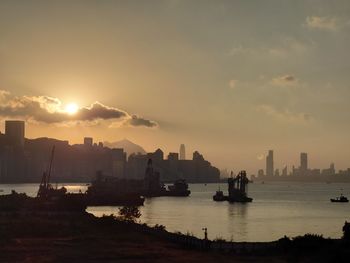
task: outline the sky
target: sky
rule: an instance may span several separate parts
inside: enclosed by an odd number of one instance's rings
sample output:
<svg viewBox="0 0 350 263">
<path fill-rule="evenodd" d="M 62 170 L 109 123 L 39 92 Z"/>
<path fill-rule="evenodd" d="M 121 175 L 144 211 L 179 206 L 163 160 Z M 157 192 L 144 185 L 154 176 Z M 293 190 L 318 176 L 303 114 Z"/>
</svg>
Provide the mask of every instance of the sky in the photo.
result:
<svg viewBox="0 0 350 263">
<path fill-rule="evenodd" d="M 67 140 L 71 143 L 81 143 L 84 136 L 92 136 L 95 141 L 115 141 L 126 138 L 142 146 L 149 152 L 161 148 L 165 153 L 178 151 L 181 143 L 185 143 L 188 159 L 196 149 L 215 166 L 236 171 L 245 169 L 252 173 L 265 166 L 264 156 L 270 148 L 275 151 L 275 167 L 281 169 L 285 165 L 299 165 L 299 152 L 308 152 L 310 168 L 326 168 L 334 161 L 337 169 L 350 168 L 350 88 L 349 84 L 350 54 L 350 2 L 346 0 L 325 1 L 307 0 L 224 1 L 186 0 L 112 1 L 108 0 L 56 1 L 1 0 L 0 6 L 0 115 L 2 132 L 5 119 L 26 119 L 26 138 L 49 137 Z M 74 110 L 68 113 L 67 105 Z"/>
</svg>

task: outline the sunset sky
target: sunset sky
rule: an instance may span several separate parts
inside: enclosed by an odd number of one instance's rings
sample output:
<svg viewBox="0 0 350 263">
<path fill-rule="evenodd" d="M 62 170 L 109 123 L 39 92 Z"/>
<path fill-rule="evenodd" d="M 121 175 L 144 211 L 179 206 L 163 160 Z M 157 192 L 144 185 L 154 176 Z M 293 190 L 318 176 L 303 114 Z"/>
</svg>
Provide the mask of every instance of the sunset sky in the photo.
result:
<svg viewBox="0 0 350 263">
<path fill-rule="evenodd" d="M 1 0 L 0 5 L 0 112 L 2 132 L 5 119 L 27 119 L 26 137 L 32 138 L 48 136 L 81 144 L 83 136 L 92 136 L 97 141 L 114 141 L 127 138 L 151 152 L 160 146 L 165 152 L 178 151 L 181 143 L 187 146 L 187 157 L 194 150 L 198 150 L 217 167 L 237 170 L 246 169 L 253 174 L 259 168 L 265 168 L 264 154 L 270 149 L 275 150 L 275 168 L 299 163 L 299 152 L 309 152 L 309 166 L 325 168 L 334 161 L 337 169 L 350 168 L 350 1 L 281 0 L 201 1 L 182 0 L 146 1 L 101 1 L 95 0 L 73 1 L 31 1 Z"/>
</svg>

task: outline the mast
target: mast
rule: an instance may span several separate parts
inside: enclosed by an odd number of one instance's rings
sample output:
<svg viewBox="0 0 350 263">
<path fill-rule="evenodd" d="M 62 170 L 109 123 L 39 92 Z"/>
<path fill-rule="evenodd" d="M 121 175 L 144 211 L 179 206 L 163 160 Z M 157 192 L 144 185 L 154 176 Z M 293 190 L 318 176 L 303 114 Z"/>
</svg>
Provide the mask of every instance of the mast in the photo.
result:
<svg viewBox="0 0 350 263">
<path fill-rule="evenodd" d="M 52 167 L 53 159 L 54 159 L 55 145 L 54 145 L 52 149 L 50 161 L 49 167 L 47 175 L 47 185 L 49 185 L 50 181 Z"/>
</svg>

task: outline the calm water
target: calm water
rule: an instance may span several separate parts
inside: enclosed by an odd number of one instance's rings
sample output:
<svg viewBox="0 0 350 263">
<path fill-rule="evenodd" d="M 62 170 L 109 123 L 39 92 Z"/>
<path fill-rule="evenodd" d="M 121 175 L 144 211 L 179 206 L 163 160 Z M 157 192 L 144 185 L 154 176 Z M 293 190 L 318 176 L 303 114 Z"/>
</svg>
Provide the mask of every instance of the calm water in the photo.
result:
<svg viewBox="0 0 350 263">
<path fill-rule="evenodd" d="M 249 185 L 249 196 L 254 197 L 254 202 L 247 204 L 231 204 L 227 202 L 212 202 L 212 196 L 218 188 L 218 184 L 190 184 L 191 196 L 186 198 L 176 197 L 163 197 L 147 199 L 141 210 L 142 214 L 141 221 L 151 225 L 158 224 L 165 225 L 168 231 L 179 231 L 185 233 L 189 232 L 199 237 L 203 237 L 202 227 L 207 227 L 209 238 L 213 239 L 218 237 L 238 241 L 268 241 L 275 240 L 286 235 L 291 237 L 308 233 L 322 234 L 326 237 L 341 237 L 341 230 L 345 220 L 350 221 L 350 203 L 331 203 L 329 199 L 342 193 L 350 198 L 350 184 L 300 183 L 278 182 L 261 184 L 257 183 Z M 0 185 L 1 194 L 8 193 L 13 189 L 19 192 L 25 192 L 29 195 L 35 196 L 38 186 L 31 184 L 23 184 L 21 185 Z M 89 207 L 87 211 L 97 216 L 105 214 L 118 214 L 118 207 Z M 87 187 L 85 184 L 65 184 L 69 192 L 85 191 Z M 226 189 L 226 185 L 222 184 L 220 189 Z"/>
</svg>

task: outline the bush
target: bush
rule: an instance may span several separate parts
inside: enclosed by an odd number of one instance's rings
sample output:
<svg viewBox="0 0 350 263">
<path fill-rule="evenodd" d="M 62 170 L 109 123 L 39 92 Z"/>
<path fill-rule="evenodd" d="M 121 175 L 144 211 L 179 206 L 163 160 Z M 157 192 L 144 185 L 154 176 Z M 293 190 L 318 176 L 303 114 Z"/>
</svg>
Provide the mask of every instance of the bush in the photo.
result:
<svg viewBox="0 0 350 263">
<path fill-rule="evenodd" d="M 343 240 L 345 240 L 350 241 L 350 222 L 349 224 L 346 220 L 345 223 L 342 229 L 343 231 L 343 238 L 342 236 Z"/>
<path fill-rule="evenodd" d="M 132 222 L 134 223 L 137 219 L 141 217 L 141 213 L 137 206 L 125 206 L 121 208 L 119 208 L 119 219 L 126 222 Z"/>
</svg>

